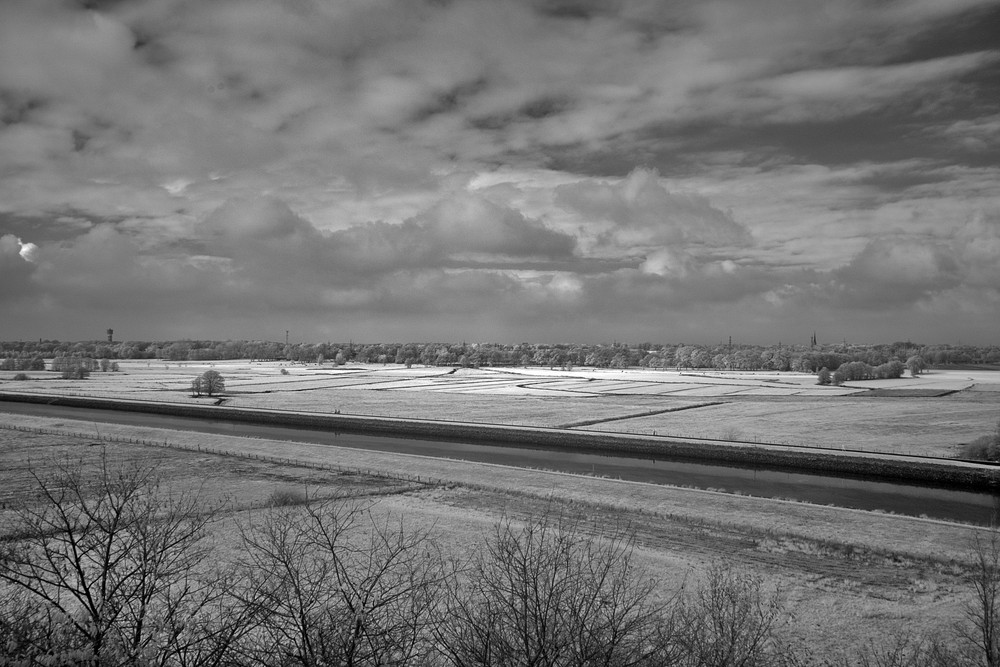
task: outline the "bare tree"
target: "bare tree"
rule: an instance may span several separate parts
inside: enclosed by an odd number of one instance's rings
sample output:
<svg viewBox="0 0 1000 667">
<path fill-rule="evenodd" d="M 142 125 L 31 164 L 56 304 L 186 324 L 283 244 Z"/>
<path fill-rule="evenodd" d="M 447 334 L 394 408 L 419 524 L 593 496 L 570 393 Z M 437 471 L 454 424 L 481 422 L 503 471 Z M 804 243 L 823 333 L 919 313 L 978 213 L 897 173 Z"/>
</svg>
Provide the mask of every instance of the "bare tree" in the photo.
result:
<svg viewBox="0 0 1000 667">
<path fill-rule="evenodd" d="M 212 370 L 207 370 L 200 377 L 200 384 L 201 391 L 211 397 L 225 392 L 225 381 L 223 377 L 218 371 Z"/>
<path fill-rule="evenodd" d="M 0 551 L 0 580 L 23 591 L 36 618 L 43 619 L 59 638 L 57 645 L 37 645 L 32 649 L 47 652 L 55 650 L 102 665 L 133 664 L 140 659 L 164 663 L 183 639 L 183 627 L 216 597 L 208 577 L 199 577 L 199 565 L 207 554 L 205 531 L 216 511 L 196 495 L 181 496 L 162 488 L 153 468 L 115 463 L 103 452 L 91 479 L 84 473 L 88 466 L 82 461 L 56 462 L 54 475 L 43 477 L 31 472 L 37 484 L 38 502 L 24 504 L 4 532 L 11 537 Z"/>
<path fill-rule="evenodd" d="M 668 647 L 657 641 L 670 633 L 661 632 L 665 606 L 654 601 L 655 581 L 639 573 L 633 560 L 634 540 L 627 530 L 596 537 L 586 535 L 577 523 L 546 517 L 532 520 L 520 527 L 508 519 L 499 523 L 472 564 L 463 584 L 449 591 L 447 620 L 439 627 L 438 639 L 446 664 L 458 666 L 548 666 L 591 665 L 618 666 L 671 664 Z"/>
<path fill-rule="evenodd" d="M 378 519 L 370 507 L 346 501 L 331 500 L 298 508 L 271 508 L 242 529 L 245 554 L 241 565 L 244 581 L 242 598 L 245 608 L 255 611 L 255 626 L 244 642 L 247 660 L 260 665 L 416 665 L 425 663 L 431 650 L 431 629 L 437 621 L 439 593 L 450 576 L 447 564 L 427 531 L 405 531 L 401 522 L 388 517 Z"/>
</svg>

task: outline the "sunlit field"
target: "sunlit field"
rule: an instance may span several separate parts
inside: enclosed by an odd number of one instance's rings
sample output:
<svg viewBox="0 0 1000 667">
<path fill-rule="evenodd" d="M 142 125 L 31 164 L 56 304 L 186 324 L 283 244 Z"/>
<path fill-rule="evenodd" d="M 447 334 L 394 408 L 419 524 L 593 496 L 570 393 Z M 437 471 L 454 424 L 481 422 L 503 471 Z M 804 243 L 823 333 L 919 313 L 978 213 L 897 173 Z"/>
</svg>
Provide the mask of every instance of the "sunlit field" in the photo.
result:
<svg viewBox="0 0 1000 667">
<path fill-rule="evenodd" d="M 33 372 L 29 381 L 13 381 L 14 372 L 0 373 L 0 390 L 169 402 L 215 402 L 217 398 L 190 396 L 191 380 L 208 369 L 218 370 L 226 380 L 225 405 L 302 411 L 553 427 L 813 446 L 948 457 L 957 456 L 960 446 L 995 430 L 1000 413 L 1000 372 L 933 369 L 915 378 L 853 382 L 845 386 L 819 386 L 812 374 L 765 372 L 666 371 L 579 368 L 569 371 L 541 367 L 480 369 L 366 364 L 326 365 L 244 361 L 200 362 L 121 361 L 119 373 L 95 372 L 86 380 L 62 380 L 53 372 Z"/>
</svg>

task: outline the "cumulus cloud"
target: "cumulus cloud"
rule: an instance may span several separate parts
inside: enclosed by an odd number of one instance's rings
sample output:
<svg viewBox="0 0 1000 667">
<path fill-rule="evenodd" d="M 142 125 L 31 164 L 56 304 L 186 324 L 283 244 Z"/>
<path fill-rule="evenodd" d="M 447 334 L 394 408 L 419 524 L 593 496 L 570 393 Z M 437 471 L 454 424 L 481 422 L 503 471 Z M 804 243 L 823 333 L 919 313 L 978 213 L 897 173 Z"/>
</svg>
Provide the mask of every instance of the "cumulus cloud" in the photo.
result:
<svg viewBox="0 0 1000 667">
<path fill-rule="evenodd" d="M 849 1 L 751 0 L 747 2 L 537 1 L 210 2 L 70 3 L 53 0 L 0 2 L 0 270 L 4 300 L 41 294 L 33 323 L 70 322 L 56 310 L 77 308 L 80 321 L 129 311 L 166 327 L 163 302 L 181 303 L 191 319 L 246 324 L 258 313 L 281 313 L 326 333 L 325 309 L 352 312 L 356 322 L 445 328 L 467 321 L 512 332 L 594 331 L 595 338 L 627 321 L 660 332 L 664 309 L 683 310 L 699 323 L 729 318 L 793 322 L 806 302 L 845 314 L 892 302 L 935 311 L 949 294 L 956 300 L 995 299 L 997 270 L 995 126 L 995 45 L 982 29 L 997 12 L 990 0 L 861 4 Z"/>
<path fill-rule="evenodd" d="M 448 250 L 490 255 L 498 255 L 522 258 L 563 258 L 571 256 L 574 250 L 575 240 L 568 235 L 548 229 L 541 222 L 527 218 L 512 208 L 499 206 L 485 198 L 470 193 L 466 193 L 443 200 L 426 212 L 416 217 L 414 221 L 432 235 L 436 245 Z"/>
<path fill-rule="evenodd" d="M 38 259 L 38 253 L 39 249 L 36 244 L 29 242 L 24 242 L 20 239 L 16 239 L 20 246 L 19 254 L 24 260 L 32 263 L 36 263 Z"/>
<path fill-rule="evenodd" d="M 797 285 L 786 285 L 771 296 L 777 302 L 787 300 L 800 306 L 818 306 L 836 311 L 859 311 L 882 312 L 896 317 L 909 312 L 933 313 L 939 309 L 968 311 L 973 321 L 979 316 L 975 303 L 992 303 L 1000 299 L 1000 275 L 996 260 L 1000 251 L 1000 216 L 976 214 L 948 238 L 931 238 L 917 239 L 899 236 L 872 240 L 845 265 L 829 272 L 812 272 Z"/>
<path fill-rule="evenodd" d="M 205 254 L 219 258 L 226 271 L 245 283 L 286 287 L 293 282 L 300 292 L 322 293 L 327 289 L 366 286 L 371 289 L 382 287 L 382 282 L 402 272 L 439 270 L 443 267 L 476 267 L 487 261 L 499 270 L 518 268 L 526 261 L 573 258 L 574 239 L 474 194 L 466 193 L 435 203 L 425 211 L 399 224 L 376 221 L 353 225 L 347 229 L 322 232 L 313 223 L 293 212 L 285 202 L 272 198 L 231 199 L 212 213 L 196 228 L 196 242 L 203 244 Z"/>
<path fill-rule="evenodd" d="M 288 246 L 293 250 L 303 250 L 320 237 L 313 226 L 291 211 L 286 203 L 271 197 L 253 197 L 253 198 L 229 200 L 207 217 L 200 227 L 200 231 L 207 239 L 220 241 L 235 249 L 271 243 Z"/>
<path fill-rule="evenodd" d="M 836 297 L 843 305 L 860 307 L 881 308 L 908 304 L 960 284 L 960 274 L 959 265 L 947 248 L 933 244 L 919 243 L 908 240 L 879 240 L 870 242 L 847 266 L 834 272 L 832 276 Z"/>
<path fill-rule="evenodd" d="M 611 224 L 610 233 L 623 246 L 655 246 L 676 244 L 745 245 L 751 241 L 750 233 L 727 214 L 714 207 L 703 197 L 693 194 L 678 194 L 669 192 L 660 182 L 655 170 L 637 169 L 617 183 L 598 183 L 588 181 L 556 187 L 556 203 L 577 213 L 587 220 Z"/>
</svg>

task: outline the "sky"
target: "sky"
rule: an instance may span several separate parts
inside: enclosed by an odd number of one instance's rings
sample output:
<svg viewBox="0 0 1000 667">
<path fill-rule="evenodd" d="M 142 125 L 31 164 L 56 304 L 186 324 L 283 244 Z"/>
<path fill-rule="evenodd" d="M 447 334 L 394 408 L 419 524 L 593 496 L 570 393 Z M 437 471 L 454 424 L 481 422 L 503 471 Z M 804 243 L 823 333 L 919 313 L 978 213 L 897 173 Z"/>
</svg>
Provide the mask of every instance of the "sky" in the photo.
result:
<svg viewBox="0 0 1000 667">
<path fill-rule="evenodd" d="M 0 3 L 0 339 L 95 340 L 113 327 L 116 340 L 241 339 L 320 341 L 618 342 L 807 344 L 814 331 L 820 342 L 1000 343 L 1000 14 L 994 0 L 5 0 Z"/>
</svg>

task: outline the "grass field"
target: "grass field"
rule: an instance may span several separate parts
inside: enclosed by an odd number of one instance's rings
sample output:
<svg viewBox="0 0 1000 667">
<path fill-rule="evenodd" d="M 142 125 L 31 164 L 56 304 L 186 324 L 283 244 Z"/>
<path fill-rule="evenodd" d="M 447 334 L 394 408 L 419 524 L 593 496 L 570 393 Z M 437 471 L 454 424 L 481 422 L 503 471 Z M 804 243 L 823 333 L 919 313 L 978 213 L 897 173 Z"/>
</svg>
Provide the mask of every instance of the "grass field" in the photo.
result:
<svg viewBox="0 0 1000 667">
<path fill-rule="evenodd" d="M 226 378 L 228 405 L 317 412 L 423 418 L 535 426 L 575 426 L 592 430 L 754 441 L 952 457 L 963 444 L 994 431 L 1000 418 L 1000 372 L 969 370 L 933 370 L 919 377 L 851 383 L 848 387 L 818 386 L 809 374 L 580 369 L 563 371 L 540 368 L 468 369 L 366 365 L 310 365 L 239 361 L 214 363 L 122 361 L 120 373 L 95 373 L 83 381 L 65 381 L 48 372 L 34 373 L 31 381 L 12 382 L 13 373 L 0 373 L 0 390 L 98 396 L 174 402 L 209 401 L 190 397 L 190 380 L 212 367 Z"/>
</svg>

